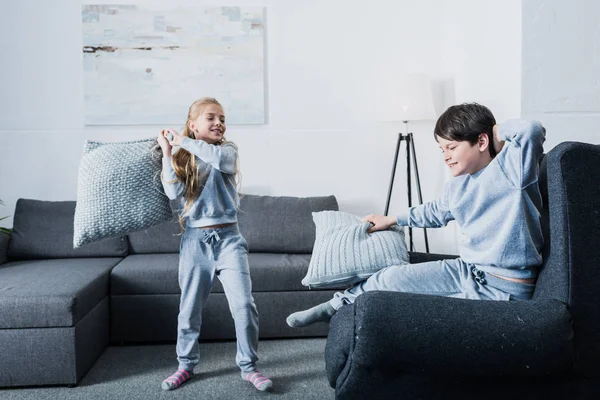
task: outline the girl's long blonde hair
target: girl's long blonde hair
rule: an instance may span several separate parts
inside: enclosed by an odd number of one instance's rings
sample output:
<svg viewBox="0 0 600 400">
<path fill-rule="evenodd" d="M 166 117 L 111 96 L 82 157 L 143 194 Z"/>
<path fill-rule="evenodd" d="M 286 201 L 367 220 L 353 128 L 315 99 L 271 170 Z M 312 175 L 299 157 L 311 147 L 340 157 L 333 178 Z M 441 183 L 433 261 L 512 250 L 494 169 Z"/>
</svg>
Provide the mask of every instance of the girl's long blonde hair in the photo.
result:
<svg viewBox="0 0 600 400">
<path fill-rule="evenodd" d="M 184 230 L 183 216 L 190 208 L 195 200 L 199 197 L 204 187 L 208 175 L 207 171 L 201 171 L 196 161 L 196 157 L 183 148 L 179 148 L 172 156 L 172 165 L 178 180 L 184 184 L 185 190 L 184 196 L 185 202 L 182 212 L 179 215 L 179 223 Z M 222 105 L 214 98 L 209 97 L 205 97 L 195 101 L 189 108 L 187 119 L 182 135 L 195 139 L 194 133 L 189 127 L 189 122 L 198 118 L 206 106 L 211 104 L 216 105 L 223 109 Z M 238 157 L 235 162 L 235 172 L 230 178 L 239 193 L 240 177 Z M 215 145 L 222 145 L 228 142 L 224 136 L 221 141 Z"/>
</svg>

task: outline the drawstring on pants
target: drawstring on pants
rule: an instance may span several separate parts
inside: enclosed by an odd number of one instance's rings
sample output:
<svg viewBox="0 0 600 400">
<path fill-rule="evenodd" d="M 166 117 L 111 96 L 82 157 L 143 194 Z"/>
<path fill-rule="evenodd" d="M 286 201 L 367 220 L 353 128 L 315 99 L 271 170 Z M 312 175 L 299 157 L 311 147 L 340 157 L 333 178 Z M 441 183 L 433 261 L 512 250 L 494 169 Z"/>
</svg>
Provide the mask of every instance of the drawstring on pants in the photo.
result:
<svg viewBox="0 0 600 400">
<path fill-rule="evenodd" d="M 216 254 L 214 250 L 214 246 L 217 242 L 221 240 L 216 230 L 212 230 L 210 231 L 205 231 L 204 234 L 202 241 L 212 247 L 211 248 L 212 255 L 213 260 L 216 260 Z"/>
<path fill-rule="evenodd" d="M 487 283 L 486 279 L 485 278 L 485 272 L 480 270 L 475 267 L 472 267 L 471 271 L 475 281 L 483 285 L 486 285 Z"/>
</svg>

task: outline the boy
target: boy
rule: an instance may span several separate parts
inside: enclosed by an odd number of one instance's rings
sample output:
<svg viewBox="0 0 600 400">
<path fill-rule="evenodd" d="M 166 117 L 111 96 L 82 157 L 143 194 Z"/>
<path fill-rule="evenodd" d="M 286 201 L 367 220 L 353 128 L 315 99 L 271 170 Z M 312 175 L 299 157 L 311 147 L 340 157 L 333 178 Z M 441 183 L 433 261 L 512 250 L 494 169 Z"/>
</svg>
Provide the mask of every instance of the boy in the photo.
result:
<svg viewBox="0 0 600 400">
<path fill-rule="evenodd" d="M 302 327 L 317 322 L 327 322 L 342 305 L 352 303 L 362 293 L 375 290 L 396 291 L 473 299 L 504 300 L 524 300 L 531 299 L 540 263 L 543 240 L 540 221 L 542 201 L 538 185 L 538 163 L 543 151 L 546 130 L 537 122 L 513 120 L 498 126 L 490 110 L 482 105 L 473 103 L 451 106 L 439 117 L 434 130 L 434 137 L 439 144 L 446 164 L 454 177 L 446 184 L 441 199 L 410 208 L 406 214 L 395 216 L 368 215 L 364 220 L 373 223 L 369 232 L 387 229 L 393 225 L 429 228 L 445 226 L 449 221 L 456 220 L 461 229 L 460 258 L 415 264 L 408 264 L 384 268 L 362 282 L 342 292 L 335 293 L 333 299 L 307 310 L 293 313 L 286 320 L 291 327 Z"/>
</svg>

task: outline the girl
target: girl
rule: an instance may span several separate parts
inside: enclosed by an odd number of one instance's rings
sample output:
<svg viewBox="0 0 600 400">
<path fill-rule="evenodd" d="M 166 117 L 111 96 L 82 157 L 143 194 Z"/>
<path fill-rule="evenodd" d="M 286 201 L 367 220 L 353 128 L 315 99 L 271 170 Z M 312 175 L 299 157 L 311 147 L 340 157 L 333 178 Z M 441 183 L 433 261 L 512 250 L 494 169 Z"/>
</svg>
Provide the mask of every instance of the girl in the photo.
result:
<svg viewBox="0 0 600 400">
<path fill-rule="evenodd" d="M 248 246 L 237 227 L 237 209 L 240 200 L 236 189 L 237 161 L 237 147 L 231 142 L 227 142 L 224 137 L 226 125 L 222 106 L 214 98 L 203 98 L 196 101 L 190 106 L 186 125 L 182 135 L 171 129 L 162 130 L 157 140 L 163 151 L 162 183 L 168 197 L 177 202 L 180 222 L 184 230 L 180 243 L 179 280 L 181 294 L 178 324 L 177 352 L 179 367 L 177 371 L 162 382 L 162 390 L 173 390 L 192 377 L 193 369 L 199 362 L 198 340 L 200 332 L 203 306 L 210 292 L 215 276 L 221 281 L 234 319 L 237 339 L 237 349 L 236 362 L 240 369 L 242 378 L 252 383 L 260 392 L 272 387 L 272 381 L 256 369 L 258 337 L 258 314 L 251 292 L 251 283 L 247 258 Z M 172 155 L 172 146 L 180 146 L 179 150 Z"/>
</svg>

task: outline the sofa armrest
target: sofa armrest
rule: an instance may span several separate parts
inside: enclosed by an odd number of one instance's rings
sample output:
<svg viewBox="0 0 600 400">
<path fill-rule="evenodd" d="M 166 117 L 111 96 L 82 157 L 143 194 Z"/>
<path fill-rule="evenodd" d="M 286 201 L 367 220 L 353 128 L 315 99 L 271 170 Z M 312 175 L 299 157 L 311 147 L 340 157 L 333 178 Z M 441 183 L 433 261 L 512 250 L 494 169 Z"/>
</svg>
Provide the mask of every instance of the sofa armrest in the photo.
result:
<svg viewBox="0 0 600 400">
<path fill-rule="evenodd" d="M 556 300 L 528 301 L 500 301 L 470 300 L 394 292 L 370 292 L 359 296 L 353 305 L 343 306 L 331 320 L 326 350 L 326 366 L 330 383 L 334 387 L 340 387 L 348 377 L 353 369 L 362 368 L 374 370 L 466 376 L 545 376 L 573 371 L 573 331 L 569 312 L 564 304 Z"/>
<path fill-rule="evenodd" d="M 348 305 L 340 308 L 332 318 L 329 325 L 328 337 L 325 348 L 326 371 L 330 386 L 335 389 L 337 381 L 343 382 L 347 375 L 351 366 L 350 362 L 355 343 L 354 336 L 354 322 L 355 324 L 354 313 L 355 309 L 353 305 Z"/>
<path fill-rule="evenodd" d="M 409 262 L 412 264 L 434 261 L 451 259 L 455 259 L 461 257 L 458 255 L 439 254 L 433 253 L 409 252 L 408 251 L 409 257 Z"/>
<path fill-rule="evenodd" d="M 10 236 L 1 232 L 0 233 L 0 265 L 6 263 L 8 260 L 8 249 L 10 240 Z"/>
</svg>

